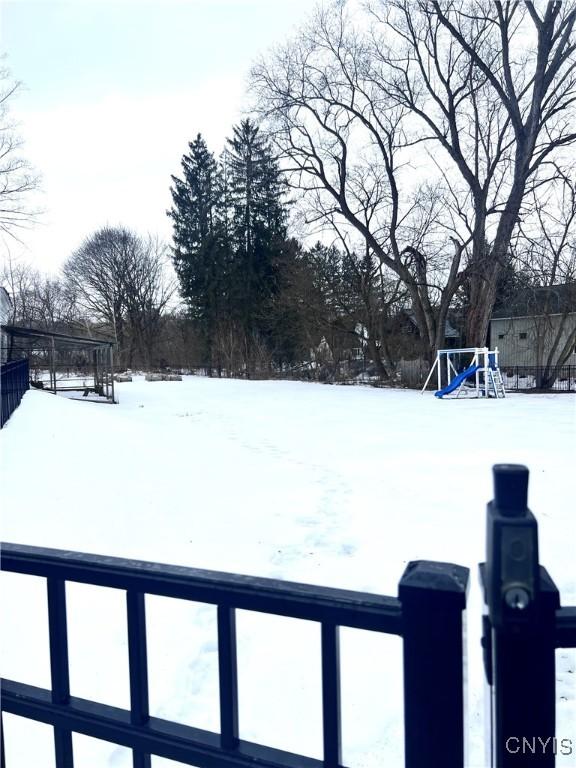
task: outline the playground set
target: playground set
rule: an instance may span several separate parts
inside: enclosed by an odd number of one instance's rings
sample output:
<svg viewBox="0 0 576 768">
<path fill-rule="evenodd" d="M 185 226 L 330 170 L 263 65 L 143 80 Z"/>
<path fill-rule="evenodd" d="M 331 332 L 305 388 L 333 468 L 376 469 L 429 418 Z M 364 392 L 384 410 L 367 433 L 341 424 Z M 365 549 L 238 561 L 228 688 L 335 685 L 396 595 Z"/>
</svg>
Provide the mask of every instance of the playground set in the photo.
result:
<svg viewBox="0 0 576 768">
<path fill-rule="evenodd" d="M 452 349 L 438 350 L 436 358 L 421 392 L 425 391 L 436 369 L 437 375 L 437 390 L 434 395 L 439 398 L 455 393 L 457 399 L 461 394 L 478 398 L 483 397 L 504 398 L 506 393 L 498 362 L 498 347 L 491 351 L 487 347 L 479 348 Z M 460 364 L 463 359 L 467 361 L 465 365 Z"/>
</svg>

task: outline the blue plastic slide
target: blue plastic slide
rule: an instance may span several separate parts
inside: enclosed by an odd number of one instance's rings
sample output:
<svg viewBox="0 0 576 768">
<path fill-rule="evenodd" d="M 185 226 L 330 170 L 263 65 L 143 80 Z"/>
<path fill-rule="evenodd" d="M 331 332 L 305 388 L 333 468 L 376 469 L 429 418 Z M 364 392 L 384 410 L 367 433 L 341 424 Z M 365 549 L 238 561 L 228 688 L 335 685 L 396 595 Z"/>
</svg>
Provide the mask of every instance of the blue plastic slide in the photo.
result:
<svg viewBox="0 0 576 768">
<path fill-rule="evenodd" d="M 456 376 L 449 384 L 439 391 L 435 392 L 435 397 L 441 398 L 445 395 L 453 391 L 459 387 L 465 379 L 475 374 L 480 367 L 479 365 L 472 365 Z"/>
</svg>

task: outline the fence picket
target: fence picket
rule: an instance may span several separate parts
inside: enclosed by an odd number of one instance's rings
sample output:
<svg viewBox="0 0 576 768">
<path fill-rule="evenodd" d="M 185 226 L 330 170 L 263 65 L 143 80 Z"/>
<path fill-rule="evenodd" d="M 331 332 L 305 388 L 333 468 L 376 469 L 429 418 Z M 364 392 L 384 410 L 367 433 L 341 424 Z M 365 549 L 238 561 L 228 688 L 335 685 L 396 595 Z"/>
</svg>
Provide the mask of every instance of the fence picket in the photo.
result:
<svg viewBox="0 0 576 768">
<path fill-rule="evenodd" d="M 341 764 L 342 757 L 341 736 L 340 688 L 339 630 L 339 626 L 324 621 L 321 626 L 322 680 L 324 764 L 326 768 L 338 768 Z"/>
<path fill-rule="evenodd" d="M 61 579 L 48 578 L 47 583 L 51 684 L 51 696 L 53 704 L 68 705 L 70 701 L 67 625 L 66 604 L 65 581 Z M 54 735 L 56 768 L 73 768 L 74 762 L 73 757 L 72 734 L 68 729 L 54 726 Z"/>
<path fill-rule="evenodd" d="M 149 719 L 148 676 L 145 607 L 145 597 L 144 593 L 128 590 L 126 594 L 127 606 L 127 619 L 130 685 L 131 723 L 135 725 L 145 725 Z M 133 758 L 133 768 L 151 768 L 151 755 L 138 751 L 134 751 Z"/>
<path fill-rule="evenodd" d="M 235 749 L 238 745 L 239 732 L 238 727 L 238 687 L 237 664 L 236 622 L 234 608 L 224 605 L 220 605 L 217 612 L 218 634 L 220 709 L 221 739 L 222 748 L 228 750 Z"/>
</svg>

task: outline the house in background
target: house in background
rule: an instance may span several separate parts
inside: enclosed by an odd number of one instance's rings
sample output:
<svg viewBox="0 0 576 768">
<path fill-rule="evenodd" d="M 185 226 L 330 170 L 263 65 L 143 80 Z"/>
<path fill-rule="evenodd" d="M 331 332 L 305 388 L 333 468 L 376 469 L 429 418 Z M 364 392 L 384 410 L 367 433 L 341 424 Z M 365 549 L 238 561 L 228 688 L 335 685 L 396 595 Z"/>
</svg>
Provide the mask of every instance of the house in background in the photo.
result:
<svg viewBox="0 0 576 768">
<path fill-rule="evenodd" d="M 501 366 L 550 367 L 576 365 L 576 282 L 561 285 L 523 289 L 514 295 L 504 307 L 494 312 L 490 326 L 490 346 L 499 348 Z"/>
<path fill-rule="evenodd" d="M 2 286 L 0 286 L 0 326 L 6 325 L 10 322 L 12 310 L 12 302 L 8 291 Z M 0 363 L 5 363 L 8 355 L 8 336 L 2 331 L 0 331 Z"/>
<path fill-rule="evenodd" d="M 9 295 L 7 290 L 2 286 L 0 286 L 0 320 L 2 324 L 6 324 L 9 320 L 12 307 L 12 303 Z"/>
<path fill-rule="evenodd" d="M 494 312 L 490 325 L 490 342 L 492 347 L 499 347 L 501 368 L 509 370 L 510 375 L 532 376 L 536 387 L 545 389 L 554 386 L 556 381 L 568 382 L 567 389 L 571 389 L 576 367 L 576 283 L 567 283 L 562 285 L 538 286 L 519 290 L 505 306 Z"/>
<path fill-rule="evenodd" d="M 422 354 L 421 336 L 414 311 L 409 310 L 400 310 L 394 319 L 391 333 L 395 340 L 390 343 L 397 356 L 407 360 L 414 360 L 420 358 Z M 462 346 L 462 335 L 458 327 L 459 323 L 455 314 L 451 312 L 446 320 L 443 345 L 444 349 L 452 349 Z"/>
</svg>

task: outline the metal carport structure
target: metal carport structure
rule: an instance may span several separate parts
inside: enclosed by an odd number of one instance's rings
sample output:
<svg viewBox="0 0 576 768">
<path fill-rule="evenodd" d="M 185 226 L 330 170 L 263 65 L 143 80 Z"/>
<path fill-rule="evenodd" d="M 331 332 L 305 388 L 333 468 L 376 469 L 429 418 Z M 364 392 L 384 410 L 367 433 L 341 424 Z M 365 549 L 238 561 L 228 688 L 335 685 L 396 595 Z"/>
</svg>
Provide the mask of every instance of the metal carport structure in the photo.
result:
<svg viewBox="0 0 576 768">
<path fill-rule="evenodd" d="M 115 403 L 113 350 L 115 343 L 112 339 L 107 338 L 87 337 L 41 329 L 7 325 L 0 326 L 9 361 L 27 356 L 30 362 L 32 386 L 37 386 L 56 394 L 60 392 L 83 392 L 84 398 L 93 392 L 103 402 Z M 36 369 L 49 372 L 47 383 L 41 377 L 35 382 L 31 372 Z"/>
</svg>

